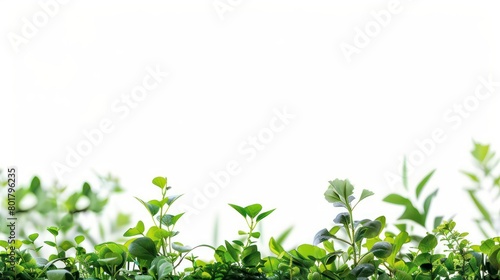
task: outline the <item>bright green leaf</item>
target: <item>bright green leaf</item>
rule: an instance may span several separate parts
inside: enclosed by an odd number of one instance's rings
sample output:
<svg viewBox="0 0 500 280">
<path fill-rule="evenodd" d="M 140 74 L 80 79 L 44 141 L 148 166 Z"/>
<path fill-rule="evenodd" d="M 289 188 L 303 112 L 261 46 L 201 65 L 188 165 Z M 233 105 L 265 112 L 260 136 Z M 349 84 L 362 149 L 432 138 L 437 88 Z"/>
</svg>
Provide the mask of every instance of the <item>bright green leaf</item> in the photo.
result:
<svg viewBox="0 0 500 280">
<path fill-rule="evenodd" d="M 246 212 L 250 218 L 254 218 L 259 214 L 262 209 L 262 206 L 259 204 L 253 204 L 245 207 Z"/>
<path fill-rule="evenodd" d="M 166 186 L 167 182 L 167 178 L 163 177 L 155 177 L 152 181 L 153 184 L 161 188 L 162 189 Z"/>
</svg>

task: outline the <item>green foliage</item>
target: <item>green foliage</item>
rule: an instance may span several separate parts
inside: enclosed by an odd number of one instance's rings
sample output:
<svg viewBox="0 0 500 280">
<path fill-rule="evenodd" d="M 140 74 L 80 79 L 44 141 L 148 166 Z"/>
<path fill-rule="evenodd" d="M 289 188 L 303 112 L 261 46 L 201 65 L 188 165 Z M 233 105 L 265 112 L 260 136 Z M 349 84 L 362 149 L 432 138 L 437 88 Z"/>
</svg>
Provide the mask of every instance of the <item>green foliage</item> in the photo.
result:
<svg viewBox="0 0 500 280">
<path fill-rule="evenodd" d="M 443 216 L 439 216 L 435 217 L 432 226 L 428 226 L 428 218 L 430 209 L 432 202 L 438 193 L 438 189 L 435 189 L 423 198 L 424 189 L 428 184 L 435 172 L 434 169 L 425 176 L 420 181 L 412 191 L 410 188 L 408 183 L 406 159 L 403 163 L 402 178 L 403 186 L 406 194 L 393 193 L 386 196 L 383 200 L 385 202 L 396 205 L 403 206 L 404 210 L 395 226 L 398 230 L 409 232 L 412 240 L 419 242 L 423 237 L 416 233 L 415 225 L 421 230 L 429 230 L 438 226 L 443 221 Z M 419 204 L 421 205 L 420 209 L 414 206 Z"/>
<path fill-rule="evenodd" d="M 500 235 L 500 209 L 499 205 L 500 193 L 500 173 L 497 168 L 500 161 L 495 152 L 491 150 L 490 145 L 485 145 L 480 143 L 474 142 L 474 146 L 471 152 L 474 162 L 475 171 L 461 171 L 469 180 L 471 185 L 465 189 L 480 216 L 473 220 L 485 237 L 491 236 L 493 234 Z"/>
<path fill-rule="evenodd" d="M 107 224 L 113 231 L 119 230 L 127 226 L 129 222 L 128 215 L 113 211 L 117 218 L 110 221 L 103 221 L 99 218 L 108 208 L 110 198 L 123 191 L 117 178 L 110 175 L 96 175 L 99 182 L 99 187 L 92 187 L 88 182 L 84 182 L 79 190 L 71 191 L 68 187 L 60 185 L 56 182 L 49 186 L 44 185 L 38 176 L 33 176 L 28 185 L 18 185 L 14 194 L 16 201 L 16 216 L 18 223 L 24 225 L 18 228 L 17 236 L 26 240 L 29 233 L 34 232 L 43 233 L 48 225 L 57 225 L 61 239 L 71 239 L 71 236 L 80 235 L 87 235 L 87 242 L 94 245 L 100 240 L 112 237 L 113 232 L 105 229 Z M 7 182 L 0 169 L 0 191 L 4 192 Z M 91 232 L 91 227 L 87 226 L 90 220 L 94 220 L 93 225 L 101 229 L 99 235 Z M 0 227 L 0 239 L 8 235 L 8 227 Z M 7 213 L 0 211 L 0 219 L 6 220 Z M 2 209 L 7 209 L 7 200 L 2 200 Z"/>
<path fill-rule="evenodd" d="M 403 172 L 403 183 L 406 190 L 414 194 L 414 198 L 398 194 L 390 194 L 383 200 L 406 208 L 396 224 L 397 232 L 388 231 L 385 216 L 373 218 L 359 218 L 355 208 L 360 202 L 373 195 L 371 191 L 363 189 L 356 200 L 354 186 L 347 180 L 336 179 L 329 182 L 323 198 L 338 211 L 332 213 L 333 225 L 318 232 L 314 237 L 312 244 L 304 243 L 291 250 L 283 248 L 282 242 L 289 234 L 291 227 L 277 237 L 269 240 L 270 256 L 264 256 L 258 246 L 261 235 L 260 223 L 276 209 L 264 211 L 261 204 L 240 205 L 228 204 L 246 222 L 246 229 L 237 231 L 237 238 L 214 247 L 202 244 L 194 247 L 186 246 L 176 240 L 180 234 L 175 228 L 185 213 L 172 213 L 171 207 L 182 195 L 170 195 L 167 177 L 156 177 L 151 182 L 159 192 L 157 199 L 146 201 L 140 198 L 136 198 L 149 217 L 147 221 L 139 220 L 122 235 L 129 239 L 123 243 L 110 241 L 93 245 L 90 251 L 82 246 L 88 237 L 85 232 L 77 232 L 74 238 L 68 238 L 68 228 L 61 223 L 46 227 L 41 231 L 27 234 L 20 240 L 0 240 L 0 279 L 59 280 L 63 279 L 140 280 L 196 280 L 203 279 L 226 280 L 248 279 L 303 280 L 344 279 L 350 280 L 381 279 L 427 280 L 442 279 L 500 279 L 500 237 L 489 236 L 479 244 L 473 244 L 467 240 L 468 233 L 456 231 L 454 220 L 442 221 L 418 238 L 409 232 L 415 224 L 426 230 L 429 210 L 438 190 L 427 192 L 426 188 L 435 171 L 428 173 L 411 191 L 408 185 L 407 171 L 404 163 Z M 95 201 L 80 209 L 78 199 L 93 197 L 91 186 L 84 183 L 82 190 L 64 200 L 66 215 L 77 215 L 80 210 L 101 212 L 104 208 L 104 200 L 95 196 Z M 482 169 L 482 174 L 466 173 L 469 178 L 482 186 L 486 176 L 491 176 L 496 165 L 493 152 L 485 145 L 476 144 L 473 154 Z M 198 247 L 206 247 L 214 250 L 213 260 L 201 261 L 193 252 Z M 481 221 L 486 225 L 494 225 L 494 216 L 477 200 L 475 205 L 480 213 L 484 211 L 490 214 Z M 33 179 L 29 189 L 37 193 L 41 185 L 39 179 Z M 48 258 L 39 257 L 42 248 L 49 251 Z M 180 263 L 187 263 L 187 267 L 180 268 Z M 415 202 L 421 202 L 421 207 L 415 207 Z M 71 227 L 75 227 L 75 220 L 71 220 Z M 491 181 L 495 187 L 496 179 Z"/>
</svg>

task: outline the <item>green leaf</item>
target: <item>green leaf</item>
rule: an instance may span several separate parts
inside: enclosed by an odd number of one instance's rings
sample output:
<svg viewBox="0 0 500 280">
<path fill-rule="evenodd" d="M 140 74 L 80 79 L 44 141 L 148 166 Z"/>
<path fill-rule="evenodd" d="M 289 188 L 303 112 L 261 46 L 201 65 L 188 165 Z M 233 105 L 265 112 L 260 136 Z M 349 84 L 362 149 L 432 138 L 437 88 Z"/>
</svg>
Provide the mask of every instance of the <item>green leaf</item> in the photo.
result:
<svg viewBox="0 0 500 280">
<path fill-rule="evenodd" d="M 330 183 L 327 190 L 324 194 L 325 198 L 328 202 L 335 203 L 340 203 L 346 208 L 350 207 L 351 198 L 353 193 L 354 187 L 348 180 L 342 180 L 337 179 L 328 182 Z"/>
<path fill-rule="evenodd" d="M 283 252 L 285 251 L 283 247 L 272 237 L 271 236 L 269 243 L 269 247 L 271 252 L 278 256 Z"/>
<path fill-rule="evenodd" d="M 290 234 L 293 229 L 293 226 L 290 226 L 285 230 L 276 238 L 276 242 L 279 244 L 282 244 L 287 238 Z"/>
<path fill-rule="evenodd" d="M 52 247 L 57 247 L 56 243 L 55 243 L 51 241 L 44 241 L 44 243 Z"/>
<path fill-rule="evenodd" d="M 481 252 L 485 254 L 489 254 L 492 248 L 494 248 L 495 244 L 495 242 L 491 239 L 487 239 L 483 241 L 482 240 L 480 247 Z"/>
<path fill-rule="evenodd" d="M 148 260 L 152 260 L 157 256 L 157 252 L 155 243 L 148 237 L 142 237 L 135 239 L 129 246 L 129 253 L 133 256 L 139 259 Z"/>
<path fill-rule="evenodd" d="M 425 186 L 430 179 L 433 175 L 435 171 L 436 170 L 433 170 L 425 176 L 419 183 L 416 188 L 416 195 L 417 199 L 419 198 L 422 191 Z"/>
<path fill-rule="evenodd" d="M 171 195 L 173 196 L 168 196 L 167 205 L 171 206 L 176 200 L 182 196 L 183 195 Z"/>
<path fill-rule="evenodd" d="M 322 229 L 315 235 L 313 243 L 315 245 L 319 244 L 332 238 L 336 236 L 332 234 L 327 230 L 326 229 Z"/>
<path fill-rule="evenodd" d="M 245 248 L 241 254 L 241 258 L 243 266 L 246 267 L 255 267 L 260 263 L 261 259 L 261 255 L 259 251 L 258 252 L 257 247 L 256 245 L 252 245 L 250 246 Z"/>
<path fill-rule="evenodd" d="M 374 193 L 368 190 L 364 189 L 363 190 L 361 196 L 360 195 L 359 201 L 361 201 L 367 197 L 374 195 Z"/>
<path fill-rule="evenodd" d="M 161 188 L 162 189 L 166 186 L 167 182 L 167 178 L 163 177 L 155 177 L 152 181 L 153 184 Z"/>
<path fill-rule="evenodd" d="M 144 224 L 140 219 L 137 224 L 134 228 L 130 228 L 125 232 L 123 236 L 128 237 L 143 234 L 144 230 L 145 230 L 144 225 Z"/>
<path fill-rule="evenodd" d="M 473 173 L 465 171 L 461 171 L 461 173 L 463 173 L 465 175 L 474 182 L 479 184 L 480 180 L 477 175 L 473 174 Z"/>
<path fill-rule="evenodd" d="M 230 206 L 238 212 L 245 218 L 247 217 L 247 214 L 246 209 L 240 206 L 233 204 L 229 204 Z"/>
<path fill-rule="evenodd" d="M 407 232 L 403 231 L 399 233 L 394 240 L 393 246 L 393 250 L 391 254 L 387 260 L 388 263 L 393 266 L 395 263 L 396 257 L 399 253 L 402 247 L 405 243 L 409 241 L 408 238 L 409 237 Z"/>
<path fill-rule="evenodd" d="M 92 193 L 90 184 L 88 182 L 84 182 L 82 186 L 82 195 L 87 196 L 87 197 L 91 195 L 91 193 Z"/>
<path fill-rule="evenodd" d="M 41 184 L 40 179 L 36 176 L 34 176 L 30 184 L 29 190 L 34 193 L 37 193 L 40 189 L 41 191 Z"/>
<path fill-rule="evenodd" d="M 275 209 L 273 209 L 262 213 L 258 215 L 256 221 L 258 222 L 260 221 L 272 213 Z"/>
<path fill-rule="evenodd" d="M 414 221 L 419 224 L 425 227 L 425 216 L 424 216 L 415 208 L 410 200 L 401 196 L 402 195 L 394 194 L 390 194 L 384 198 L 383 201 L 394 204 L 401 205 L 405 206 L 405 210 L 401 216 L 397 219 L 406 219 Z"/>
<path fill-rule="evenodd" d="M 161 223 L 166 226 L 169 227 L 176 224 L 176 223 L 184 213 L 180 213 L 182 214 L 174 215 L 176 216 L 169 214 L 163 215 L 162 220 L 161 218 Z"/>
<path fill-rule="evenodd" d="M 156 215 L 160 209 L 161 208 L 157 206 L 150 203 L 147 203 L 140 199 L 136 197 L 135 198 L 140 202 L 141 202 L 151 215 L 152 216 Z"/>
<path fill-rule="evenodd" d="M 75 247 L 73 243 L 69 241 L 66 240 L 62 242 L 59 246 L 64 251 L 66 251 L 70 249 Z"/>
<path fill-rule="evenodd" d="M 184 245 L 178 242 L 173 242 L 172 244 L 172 248 L 177 251 L 183 253 L 188 252 L 192 250 L 192 248 L 188 246 L 184 246 Z"/>
<path fill-rule="evenodd" d="M 438 190 L 437 188 L 436 190 L 431 193 L 425 200 L 423 205 L 424 217 L 424 223 L 425 225 L 425 221 L 428 214 L 429 209 L 433 199 L 437 196 Z"/>
<path fill-rule="evenodd" d="M 366 229 L 364 232 L 363 237 L 366 238 L 373 238 L 379 235 L 382 229 L 382 227 L 381 229 L 382 224 L 380 221 L 376 220 L 372 221 L 370 221 L 362 225 L 364 226 L 360 227 Z"/>
<path fill-rule="evenodd" d="M 487 157 L 487 154 L 488 156 L 490 146 L 489 145 L 485 145 L 475 142 L 474 144 L 474 148 L 471 152 L 471 153 L 475 159 L 482 163 Z"/>
<path fill-rule="evenodd" d="M 239 251 L 238 251 L 227 241 L 225 241 L 226 248 L 228 253 L 229 253 L 231 257 L 234 261 L 234 262 L 238 262 L 239 260 Z"/>
<path fill-rule="evenodd" d="M 358 264 L 351 272 L 350 270 L 350 274 L 355 276 L 357 278 L 365 278 L 370 276 L 375 273 L 375 268 L 373 264 L 369 263 Z"/>
<path fill-rule="evenodd" d="M 393 250 L 392 246 L 389 242 L 383 241 L 379 241 L 373 245 L 370 251 L 371 252 L 373 253 L 375 257 L 380 258 L 386 258 L 390 256 Z"/>
<path fill-rule="evenodd" d="M 29 240 L 34 241 L 39 237 L 39 234 L 38 233 L 35 233 L 31 234 L 28 236 Z"/>
<path fill-rule="evenodd" d="M 250 218 L 254 218 L 259 214 L 262 209 L 262 206 L 259 204 L 253 204 L 245 207 L 246 212 Z"/>
<path fill-rule="evenodd" d="M 79 235 L 75 237 L 74 240 L 76 243 L 77 244 L 79 245 L 81 243 L 85 240 L 85 237 L 83 235 Z"/>
<path fill-rule="evenodd" d="M 168 279 L 174 268 L 172 264 L 168 259 L 167 257 L 163 256 L 158 256 L 152 261 L 150 270 L 155 273 L 158 277 L 158 280 L 164 280 Z M 136 275 L 136 280 L 138 280 Z"/>
<path fill-rule="evenodd" d="M 407 190 L 409 189 L 408 183 L 407 168 L 407 161 L 405 156 L 403 163 L 402 178 L 403 183 L 403 187 Z"/>
<path fill-rule="evenodd" d="M 47 278 L 49 280 L 73 280 L 74 278 L 72 274 L 67 270 L 63 269 L 53 269 L 55 270 L 50 270 L 46 272 Z"/>
<path fill-rule="evenodd" d="M 333 222 L 339 224 L 344 224 L 342 225 L 347 226 L 350 222 L 350 216 L 348 212 L 342 212 L 338 214 L 337 215 L 334 219 Z"/>
<path fill-rule="evenodd" d="M 322 258 L 326 256 L 326 251 L 323 249 L 313 245 L 307 244 L 302 244 L 297 247 L 297 252 L 303 256 L 315 261 L 317 260 L 321 260 Z"/>
<path fill-rule="evenodd" d="M 489 212 L 482 204 L 477 198 L 474 191 L 472 190 L 468 190 L 468 193 L 471 198 L 479 211 L 480 211 L 482 215 L 484 220 L 492 227 L 494 227 L 492 219 Z"/>
<path fill-rule="evenodd" d="M 431 234 L 429 234 L 423 238 L 420 242 L 418 246 L 418 248 L 421 252 L 425 253 L 430 252 L 437 246 L 438 242 L 438 241 L 435 235 Z"/>
<path fill-rule="evenodd" d="M 59 228 L 55 227 L 47 227 L 47 229 L 54 237 L 58 236 L 59 230 Z"/>
</svg>

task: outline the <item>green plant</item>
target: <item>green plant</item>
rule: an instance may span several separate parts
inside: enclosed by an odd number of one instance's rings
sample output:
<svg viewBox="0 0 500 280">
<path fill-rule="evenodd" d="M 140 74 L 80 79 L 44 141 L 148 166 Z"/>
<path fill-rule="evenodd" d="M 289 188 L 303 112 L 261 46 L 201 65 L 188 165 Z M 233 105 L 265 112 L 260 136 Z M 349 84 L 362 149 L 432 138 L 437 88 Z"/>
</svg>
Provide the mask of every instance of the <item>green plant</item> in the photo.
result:
<svg viewBox="0 0 500 280">
<path fill-rule="evenodd" d="M 495 152 L 491 150 L 490 145 L 485 145 L 480 143 L 474 142 L 474 146 L 471 152 L 474 161 L 475 171 L 462 171 L 462 173 L 468 177 L 472 185 L 465 189 L 469 196 L 480 216 L 474 220 L 478 228 L 482 233 L 485 238 L 494 234 L 500 234 L 500 209 L 499 205 L 500 191 L 500 175 L 498 172 L 497 167 L 500 161 Z"/>
<path fill-rule="evenodd" d="M 193 272 L 185 279 L 265 279 L 261 270 L 264 266 L 265 261 L 262 260 L 261 253 L 256 245 L 256 241 L 261 235 L 256 229 L 260 222 L 274 211 L 274 209 L 263 212 L 261 204 L 252 204 L 244 207 L 233 204 L 228 204 L 244 218 L 249 230 L 239 230 L 238 235 L 244 240 L 234 240 L 230 242 L 226 240 L 224 245 L 216 247 L 214 257 L 216 262 L 212 263 L 205 263 L 197 260 L 193 260 Z"/>
<path fill-rule="evenodd" d="M 430 180 L 434 174 L 435 170 L 430 171 L 415 187 L 414 189 L 410 189 L 408 181 L 408 172 L 406 162 L 404 159 L 402 170 L 402 180 L 405 193 L 393 193 L 386 196 L 382 201 L 392 204 L 405 207 L 404 211 L 398 219 L 398 221 L 394 226 L 401 231 L 409 231 L 411 239 L 417 242 L 424 238 L 417 232 L 421 232 L 424 230 L 428 231 L 438 226 L 443 221 L 443 216 L 439 216 L 435 217 L 432 225 L 428 226 L 428 218 L 432 202 L 438 193 L 438 189 L 435 189 L 423 199 L 424 190 Z M 415 205 L 421 205 L 419 210 Z"/>
<path fill-rule="evenodd" d="M 44 233 L 47 225 L 56 225 L 59 229 L 59 235 L 66 239 L 71 239 L 71 236 L 82 235 L 87 236 L 86 241 L 92 245 L 99 243 L 99 239 L 111 238 L 113 233 L 110 229 L 119 230 L 126 227 L 129 223 L 129 216 L 121 212 L 111 211 L 117 216 L 109 221 L 104 221 L 99 218 L 109 204 L 110 197 L 119 194 L 123 191 L 117 178 L 109 174 L 105 176 L 96 174 L 100 187 L 93 187 L 87 182 L 83 183 L 81 189 L 73 191 L 55 182 L 50 186 L 44 185 L 38 176 L 33 176 L 29 185 L 18 185 L 15 190 L 16 208 L 16 220 L 24 226 L 18 228 L 17 236 L 21 239 L 27 239 L 28 234 L 32 232 Z M 0 169 L 0 191 L 7 187 L 7 182 Z M 99 234 L 91 233 L 91 227 L 84 227 L 89 224 L 89 220 L 99 228 Z M 0 239 L 8 234 L 6 227 L 0 227 Z M 0 219 L 5 220 L 8 214 L 0 210 Z M 7 208 L 7 200 L 2 200 L 2 210 Z"/>
</svg>

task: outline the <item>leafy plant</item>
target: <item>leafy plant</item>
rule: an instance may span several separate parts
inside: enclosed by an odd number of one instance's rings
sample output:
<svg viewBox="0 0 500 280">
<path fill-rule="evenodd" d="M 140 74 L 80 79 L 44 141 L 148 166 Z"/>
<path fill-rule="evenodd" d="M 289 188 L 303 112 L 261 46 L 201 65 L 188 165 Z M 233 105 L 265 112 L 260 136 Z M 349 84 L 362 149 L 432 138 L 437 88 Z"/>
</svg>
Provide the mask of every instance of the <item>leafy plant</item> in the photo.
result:
<svg viewBox="0 0 500 280">
<path fill-rule="evenodd" d="M 404 160 L 402 170 L 402 180 L 405 194 L 393 193 L 386 196 L 382 201 L 392 204 L 405 207 L 404 211 L 398 219 L 398 223 L 394 226 L 401 231 L 406 231 L 410 233 L 410 237 L 417 242 L 422 240 L 423 236 L 420 236 L 416 231 L 415 226 L 419 227 L 420 233 L 423 229 L 428 231 L 438 226 L 443 221 L 443 216 L 439 216 L 435 217 L 432 226 L 428 226 L 428 221 L 430 209 L 433 199 L 438 195 L 438 189 L 435 189 L 424 198 L 424 190 L 430 180 L 434 174 L 435 170 L 430 171 L 412 190 L 409 186 L 406 160 Z M 416 205 L 421 205 L 420 209 L 414 206 Z"/>
<path fill-rule="evenodd" d="M 216 247 L 214 256 L 216 263 L 206 263 L 193 260 L 193 272 L 185 279 L 265 279 L 261 270 L 264 266 L 265 261 L 262 260 L 261 253 L 256 244 L 257 240 L 261 235 L 256 229 L 258 225 L 261 221 L 272 213 L 275 209 L 262 212 L 262 206 L 259 204 L 252 204 L 244 207 L 233 204 L 228 204 L 244 218 L 248 228 L 247 230 L 239 230 L 238 233 L 244 240 L 234 240 L 230 242 L 226 240 L 224 245 Z"/>
<path fill-rule="evenodd" d="M 474 221 L 479 229 L 486 238 L 492 234 L 500 234 L 500 209 L 499 205 L 500 191 L 500 173 L 498 173 L 497 167 L 500 161 L 495 152 L 491 150 L 490 145 L 485 145 L 480 143 L 474 142 L 474 147 L 471 152 L 474 161 L 475 171 L 462 171 L 470 180 L 472 186 L 466 188 L 468 195 L 480 216 L 474 219 Z"/>
<path fill-rule="evenodd" d="M 60 185 L 56 182 L 49 187 L 44 185 L 38 176 L 33 176 L 29 185 L 18 185 L 14 194 L 16 201 L 16 216 L 18 223 L 24 225 L 18 229 L 18 238 L 26 239 L 29 233 L 34 232 L 43 233 L 48 225 L 56 225 L 59 230 L 58 234 L 64 239 L 71 239 L 71 236 L 85 235 L 87 242 L 93 245 L 99 243 L 98 239 L 111 238 L 112 232 L 107 231 L 105 225 L 109 225 L 114 231 L 126 227 L 129 223 L 129 215 L 114 211 L 117 217 L 109 221 L 102 221 L 99 217 L 105 211 L 111 197 L 123 191 L 117 178 L 110 175 L 96 175 L 100 183 L 99 189 L 92 187 L 88 182 L 84 182 L 80 190 L 72 191 L 68 188 Z M 90 218 L 99 229 L 99 236 L 91 232 L 91 227 L 86 227 Z M 1 210 L 7 209 L 7 200 L 3 200 L 0 212 L 0 218 L 4 221 L 7 217 L 7 213 Z M 6 188 L 7 182 L 0 170 L 0 188 Z M 0 227 L 0 239 L 8 234 L 6 227 Z"/>
</svg>

